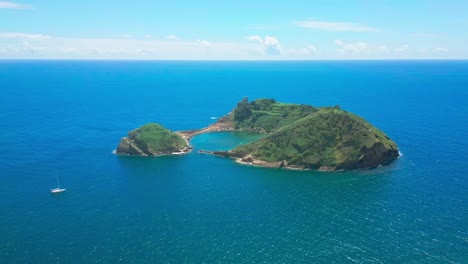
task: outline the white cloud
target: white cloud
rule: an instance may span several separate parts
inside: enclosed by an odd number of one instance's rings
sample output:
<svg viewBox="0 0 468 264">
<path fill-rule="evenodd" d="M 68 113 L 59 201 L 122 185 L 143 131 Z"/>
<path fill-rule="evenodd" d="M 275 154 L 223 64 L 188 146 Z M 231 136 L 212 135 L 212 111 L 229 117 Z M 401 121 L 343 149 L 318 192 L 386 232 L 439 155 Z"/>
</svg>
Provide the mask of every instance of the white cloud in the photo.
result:
<svg viewBox="0 0 468 264">
<path fill-rule="evenodd" d="M 22 4 L 11 2 L 4 1 L 0 1 L 0 9 L 29 9 L 33 6 L 26 4 Z"/>
<path fill-rule="evenodd" d="M 275 37 L 270 36 L 266 36 L 263 38 L 260 36 L 254 35 L 256 36 L 248 36 L 247 38 L 248 40 L 257 42 L 261 44 L 261 48 L 259 51 L 265 55 L 277 55 L 281 54 L 282 50 L 281 46 L 277 38 Z"/>
<path fill-rule="evenodd" d="M 298 27 L 328 31 L 334 31 L 363 32 L 379 32 L 380 30 L 363 25 L 355 23 L 345 22 L 330 22 L 324 21 L 308 20 L 303 21 L 298 21 L 294 23 Z"/>
<path fill-rule="evenodd" d="M 339 40 L 335 40 L 334 43 L 336 45 L 339 47 L 337 51 L 341 54 L 345 54 L 354 53 L 352 54 L 362 53 L 366 51 L 367 51 L 368 45 L 369 44 L 365 42 L 347 43 L 342 42 L 344 41 Z"/>
<path fill-rule="evenodd" d="M 295 57 L 305 57 L 318 54 L 318 49 L 313 45 L 309 45 L 309 46 L 302 48 L 296 49 L 292 49 L 288 50 L 288 54 Z"/>
<path fill-rule="evenodd" d="M 176 36 L 174 35 L 170 35 L 166 37 L 166 39 L 176 41 L 174 40 L 178 40 L 180 39 Z"/>
<path fill-rule="evenodd" d="M 247 39 L 251 41 L 256 41 L 261 43 L 263 42 L 263 38 L 257 35 L 253 36 L 248 36 Z"/>
<path fill-rule="evenodd" d="M 268 36 L 265 36 L 264 41 L 265 50 L 267 54 L 273 54 L 275 55 L 280 53 L 281 51 L 281 47 L 279 42 L 277 38 Z"/>
<path fill-rule="evenodd" d="M 0 33 L 0 58 L 7 59 L 38 59 L 42 58 L 47 59 L 152 59 L 175 60 L 182 59 L 187 60 L 222 59 L 260 59 L 261 57 L 256 51 L 257 45 L 252 43 L 238 42 L 227 42 L 200 40 L 182 40 L 176 41 L 156 39 L 118 38 L 70 38 L 55 36 L 49 36 L 36 34 L 14 33 Z"/>
<path fill-rule="evenodd" d="M 336 51 L 340 55 L 352 58 L 382 58 L 384 59 L 389 58 L 416 57 L 411 51 L 410 46 L 406 44 L 397 46 L 393 46 L 389 45 L 373 43 L 361 42 L 356 42 L 348 43 L 341 40 L 335 40 L 333 43 L 338 47 Z"/>
<path fill-rule="evenodd" d="M 452 58 L 451 54 L 458 51 L 451 47 L 450 53 L 444 46 L 421 47 L 404 44 L 397 45 L 395 44 L 340 40 L 336 40 L 328 46 L 320 46 L 308 45 L 304 47 L 292 48 L 283 47 L 275 36 L 251 36 L 243 40 L 229 42 L 212 40 L 180 40 L 176 41 L 158 38 L 124 38 L 120 37 L 110 38 L 75 38 L 13 32 L 0 32 L 0 59 L 130 59 L 153 60 L 257 60 L 262 59 L 266 60 L 297 59 L 391 59 Z M 267 56 L 275 53 L 278 56 Z M 422 53 L 421 48 L 426 50 Z"/>
<path fill-rule="evenodd" d="M 436 48 L 435 47 L 434 52 L 440 53 L 444 53 L 448 52 L 448 49 L 446 48 L 442 48 L 438 47 L 440 48 Z"/>
<path fill-rule="evenodd" d="M 34 39 L 36 40 L 47 39 L 51 38 L 51 36 L 39 34 L 29 34 L 25 33 L 9 32 L 0 32 L 0 39 Z"/>
</svg>

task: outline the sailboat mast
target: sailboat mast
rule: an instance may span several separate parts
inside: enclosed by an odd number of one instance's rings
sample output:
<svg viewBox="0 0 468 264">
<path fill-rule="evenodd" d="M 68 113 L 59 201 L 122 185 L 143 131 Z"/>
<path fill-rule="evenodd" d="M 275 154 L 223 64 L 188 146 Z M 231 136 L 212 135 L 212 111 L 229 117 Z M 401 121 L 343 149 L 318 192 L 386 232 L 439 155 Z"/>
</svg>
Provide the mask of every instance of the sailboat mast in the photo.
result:
<svg viewBox="0 0 468 264">
<path fill-rule="evenodd" d="M 60 188 L 59 183 L 59 179 L 57 175 L 56 179 L 57 177 L 57 187 Z"/>
</svg>

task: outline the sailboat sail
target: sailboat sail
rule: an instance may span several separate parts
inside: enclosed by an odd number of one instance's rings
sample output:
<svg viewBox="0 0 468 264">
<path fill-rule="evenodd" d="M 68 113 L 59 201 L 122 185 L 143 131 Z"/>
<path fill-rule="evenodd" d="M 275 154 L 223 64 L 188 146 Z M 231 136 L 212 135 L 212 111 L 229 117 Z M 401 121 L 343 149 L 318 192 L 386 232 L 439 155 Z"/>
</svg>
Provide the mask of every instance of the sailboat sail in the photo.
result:
<svg viewBox="0 0 468 264">
<path fill-rule="evenodd" d="M 66 191 L 66 189 L 60 188 L 59 178 L 57 175 L 57 188 L 51 189 L 51 193 L 60 193 Z"/>
</svg>

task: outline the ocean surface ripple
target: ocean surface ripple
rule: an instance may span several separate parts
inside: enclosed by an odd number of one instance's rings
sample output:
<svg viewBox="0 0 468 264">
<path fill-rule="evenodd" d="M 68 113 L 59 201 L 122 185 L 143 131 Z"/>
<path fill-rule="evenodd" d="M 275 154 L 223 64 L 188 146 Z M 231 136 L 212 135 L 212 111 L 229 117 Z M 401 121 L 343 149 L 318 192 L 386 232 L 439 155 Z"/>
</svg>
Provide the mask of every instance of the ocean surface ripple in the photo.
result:
<svg viewBox="0 0 468 264">
<path fill-rule="evenodd" d="M 468 61 L 289 62 L 159 62 L 93 61 L 0 61 L 0 146 L 0 263 L 339 263 L 465 263 L 468 258 L 468 179 L 466 171 L 468 152 Z M 290 171 L 243 166 L 226 159 L 192 153 L 186 156 L 153 158 L 123 157 L 112 154 L 122 136 L 132 129 L 149 122 L 157 122 L 173 130 L 203 128 L 230 110 L 245 96 L 321 106 L 338 105 L 363 117 L 384 131 L 398 143 L 403 156 L 392 164 L 368 171 L 327 173 Z M 220 133 L 197 136 L 192 141 L 196 148 L 227 149 L 247 140 L 251 135 Z M 55 187 L 57 175 L 67 192 L 52 196 L 48 190 Z"/>
</svg>

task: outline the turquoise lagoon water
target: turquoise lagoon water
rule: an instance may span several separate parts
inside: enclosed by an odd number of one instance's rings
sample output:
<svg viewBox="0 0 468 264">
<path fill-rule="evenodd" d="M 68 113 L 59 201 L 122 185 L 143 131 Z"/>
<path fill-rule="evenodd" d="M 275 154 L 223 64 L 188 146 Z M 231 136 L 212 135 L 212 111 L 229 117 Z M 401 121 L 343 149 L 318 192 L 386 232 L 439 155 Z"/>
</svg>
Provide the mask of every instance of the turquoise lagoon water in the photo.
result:
<svg viewBox="0 0 468 264">
<path fill-rule="evenodd" d="M 468 179 L 466 170 L 468 153 L 468 62 L 435 61 L 325 62 L 194 62 L 0 61 L 0 263 L 352 263 L 465 263 L 468 258 Z M 403 156 L 391 165 L 368 171 L 328 173 L 265 169 L 239 165 L 227 159 L 194 153 L 185 156 L 153 158 L 121 157 L 112 154 L 122 136 L 132 129 L 148 122 L 156 121 L 173 130 L 202 128 L 213 122 L 212 117 L 219 117 L 229 112 L 243 96 L 275 98 L 279 101 L 312 104 L 318 106 L 339 104 L 345 109 L 360 115 L 384 131 L 399 144 Z M 192 142 L 197 149 L 226 149 L 251 139 L 251 135 L 216 133 L 197 136 Z M 49 189 L 55 187 L 57 175 L 67 192 L 51 196 Z"/>
</svg>

